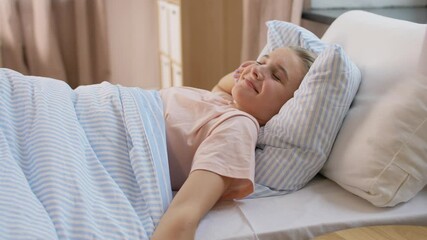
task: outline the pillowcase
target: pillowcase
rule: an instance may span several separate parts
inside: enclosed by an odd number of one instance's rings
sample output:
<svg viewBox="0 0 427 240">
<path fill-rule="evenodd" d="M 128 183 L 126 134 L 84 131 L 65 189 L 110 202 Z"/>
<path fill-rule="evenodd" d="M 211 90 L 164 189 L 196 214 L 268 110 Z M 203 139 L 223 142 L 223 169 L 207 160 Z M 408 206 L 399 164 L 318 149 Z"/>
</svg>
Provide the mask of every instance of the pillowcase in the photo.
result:
<svg viewBox="0 0 427 240">
<path fill-rule="evenodd" d="M 321 172 L 325 176 L 333 180 L 349 191 L 367 200 L 377 206 L 393 206 L 399 203 L 407 201 L 416 195 L 427 184 L 427 58 L 426 25 L 413 23 L 384 17 L 361 11 L 351 11 L 338 18 L 330 27 L 323 37 L 324 41 L 342 44 L 346 51 L 363 73 L 363 80 L 358 93 L 337 138 L 329 158 Z"/>
<path fill-rule="evenodd" d="M 342 122 L 359 87 L 361 76 L 359 70 L 350 60 L 340 46 L 326 44 L 306 29 L 290 23 L 279 21 L 267 21 L 268 31 L 267 44 L 260 56 L 280 47 L 294 45 L 302 47 L 319 54 L 309 71 L 304 78 L 299 88 L 291 99 L 281 108 L 280 112 L 269 121 L 260 130 L 256 149 L 255 192 L 252 197 L 277 195 L 291 192 L 301 188 L 318 173 L 327 159 Z"/>
<path fill-rule="evenodd" d="M 314 34 L 308 30 L 297 25 L 287 22 L 274 20 L 272 21 L 267 21 L 266 24 L 268 29 L 267 36 L 267 43 L 259 55 L 259 58 L 272 51 L 277 48 L 289 46 L 299 46 L 309 50 L 318 55 L 325 49 L 327 45 L 323 42 Z"/>
</svg>

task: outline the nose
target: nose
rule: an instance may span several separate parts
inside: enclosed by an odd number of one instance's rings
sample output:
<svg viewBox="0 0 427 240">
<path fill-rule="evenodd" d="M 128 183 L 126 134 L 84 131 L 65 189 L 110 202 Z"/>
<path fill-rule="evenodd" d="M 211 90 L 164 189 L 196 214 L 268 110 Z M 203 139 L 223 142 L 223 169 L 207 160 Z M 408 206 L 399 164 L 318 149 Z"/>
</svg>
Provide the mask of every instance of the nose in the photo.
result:
<svg viewBox="0 0 427 240">
<path fill-rule="evenodd" d="M 263 66 L 258 65 L 254 65 L 251 71 L 252 76 L 257 80 L 262 80 L 262 71 L 261 67 Z"/>
</svg>

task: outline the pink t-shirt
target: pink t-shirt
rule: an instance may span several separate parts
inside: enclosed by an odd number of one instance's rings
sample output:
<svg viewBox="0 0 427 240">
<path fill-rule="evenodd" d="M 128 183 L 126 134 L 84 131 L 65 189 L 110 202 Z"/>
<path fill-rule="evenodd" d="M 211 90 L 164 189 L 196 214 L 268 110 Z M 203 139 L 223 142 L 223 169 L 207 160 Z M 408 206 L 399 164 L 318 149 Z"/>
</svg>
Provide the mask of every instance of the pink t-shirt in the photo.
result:
<svg viewBox="0 0 427 240">
<path fill-rule="evenodd" d="M 238 110 L 232 106 L 232 98 L 223 94 L 199 89 L 183 87 L 175 87 L 160 90 L 160 95 L 163 101 L 166 128 L 168 155 L 172 188 L 177 191 L 182 185 L 191 171 L 202 169 L 235 179 L 228 191 L 224 193 L 223 198 L 241 198 L 251 193 L 254 185 L 255 148 L 259 126 L 255 118 L 245 112 Z"/>
</svg>

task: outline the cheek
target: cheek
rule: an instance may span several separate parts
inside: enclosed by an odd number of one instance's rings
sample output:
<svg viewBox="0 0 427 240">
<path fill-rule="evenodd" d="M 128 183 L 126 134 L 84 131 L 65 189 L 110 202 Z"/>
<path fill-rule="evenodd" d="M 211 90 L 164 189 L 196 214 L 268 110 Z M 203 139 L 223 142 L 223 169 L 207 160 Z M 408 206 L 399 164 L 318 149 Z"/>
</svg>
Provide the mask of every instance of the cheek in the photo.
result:
<svg viewBox="0 0 427 240">
<path fill-rule="evenodd" d="M 292 93 L 291 95 L 288 89 L 286 89 L 283 85 L 277 86 L 279 85 L 270 86 L 270 90 L 268 94 L 266 94 L 266 97 L 269 98 L 268 102 L 273 106 L 276 108 L 280 108 L 284 103 L 292 97 Z"/>
<path fill-rule="evenodd" d="M 264 83 L 264 88 L 266 89 L 266 93 L 268 93 L 268 95 L 273 95 L 277 97 L 282 96 L 283 96 L 287 88 L 282 84 L 274 80 L 269 80 Z"/>
</svg>

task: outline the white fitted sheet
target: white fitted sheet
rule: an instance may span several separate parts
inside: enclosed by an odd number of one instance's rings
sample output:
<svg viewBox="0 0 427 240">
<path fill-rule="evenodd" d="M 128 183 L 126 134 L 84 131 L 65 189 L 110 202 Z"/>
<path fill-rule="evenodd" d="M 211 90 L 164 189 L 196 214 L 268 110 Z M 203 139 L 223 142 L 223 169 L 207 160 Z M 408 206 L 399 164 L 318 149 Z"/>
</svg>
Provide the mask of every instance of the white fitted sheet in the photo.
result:
<svg viewBox="0 0 427 240">
<path fill-rule="evenodd" d="M 308 239 L 326 233 L 353 227 L 373 225 L 398 224 L 427 225 L 427 186 L 416 197 L 406 203 L 398 205 L 392 208 L 380 208 L 375 206 L 363 199 L 345 190 L 333 182 L 319 175 L 314 178 L 306 187 L 294 193 L 283 196 L 235 201 L 227 201 L 219 202 L 202 220 L 196 233 L 196 240 L 221 240 L 230 239 L 241 240 L 264 239 L 278 239 L 283 240 L 288 239 L 297 240 Z"/>
</svg>

